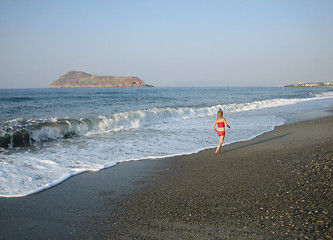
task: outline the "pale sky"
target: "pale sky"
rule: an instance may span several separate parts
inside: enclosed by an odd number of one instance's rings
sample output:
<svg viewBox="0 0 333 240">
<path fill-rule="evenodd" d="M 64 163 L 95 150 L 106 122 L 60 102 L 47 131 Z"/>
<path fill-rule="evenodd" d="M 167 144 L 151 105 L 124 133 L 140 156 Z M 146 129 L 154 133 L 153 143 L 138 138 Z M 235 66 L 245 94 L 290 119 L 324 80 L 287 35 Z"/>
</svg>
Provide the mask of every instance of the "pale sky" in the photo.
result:
<svg viewBox="0 0 333 240">
<path fill-rule="evenodd" d="M 0 88 L 46 88 L 50 83 L 69 71 L 75 70 L 99 75 L 122 76 L 137 76 L 148 84 L 161 87 L 168 86 L 271 86 L 302 82 L 333 82 L 333 0 L 189 0 L 90 0 L 0 0 Z"/>
</svg>

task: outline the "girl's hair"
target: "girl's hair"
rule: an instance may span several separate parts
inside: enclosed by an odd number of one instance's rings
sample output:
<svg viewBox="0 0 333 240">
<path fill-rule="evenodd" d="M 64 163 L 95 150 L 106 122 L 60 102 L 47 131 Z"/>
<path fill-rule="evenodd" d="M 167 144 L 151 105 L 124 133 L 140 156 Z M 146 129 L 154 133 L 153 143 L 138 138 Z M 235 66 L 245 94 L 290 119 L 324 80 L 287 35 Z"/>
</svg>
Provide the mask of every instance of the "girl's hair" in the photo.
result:
<svg viewBox="0 0 333 240">
<path fill-rule="evenodd" d="M 222 109 L 218 109 L 220 110 L 217 112 L 218 117 L 222 118 L 223 117 L 223 113 Z"/>
</svg>

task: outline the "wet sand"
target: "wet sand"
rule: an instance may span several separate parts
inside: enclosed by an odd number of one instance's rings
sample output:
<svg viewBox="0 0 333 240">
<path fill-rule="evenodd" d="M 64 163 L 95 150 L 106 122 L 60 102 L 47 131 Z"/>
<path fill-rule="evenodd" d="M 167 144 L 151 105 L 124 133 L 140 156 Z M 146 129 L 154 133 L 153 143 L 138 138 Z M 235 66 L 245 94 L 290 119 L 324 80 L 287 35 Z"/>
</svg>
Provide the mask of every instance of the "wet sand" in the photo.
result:
<svg viewBox="0 0 333 240">
<path fill-rule="evenodd" d="M 161 239 L 332 239 L 333 230 L 332 225 L 333 212 L 332 203 L 333 117 L 328 117 L 315 120 L 281 126 L 252 140 L 224 146 L 221 154 L 215 156 L 213 148 L 194 154 L 158 160 L 148 160 L 124 163 L 103 171 L 80 174 L 55 187 L 37 194 L 21 198 L 0 198 L 0 239 Z"/>
</svg>

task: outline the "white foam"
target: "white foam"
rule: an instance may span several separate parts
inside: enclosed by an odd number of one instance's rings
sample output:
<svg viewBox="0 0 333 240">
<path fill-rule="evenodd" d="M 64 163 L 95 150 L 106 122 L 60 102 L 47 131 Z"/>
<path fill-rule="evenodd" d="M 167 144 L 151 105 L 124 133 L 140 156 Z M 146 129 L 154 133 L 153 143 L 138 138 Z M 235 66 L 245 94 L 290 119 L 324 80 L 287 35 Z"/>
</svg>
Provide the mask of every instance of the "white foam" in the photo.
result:
<svg viewBox="0 0 333 240">
<path fill-rule="evenodd" d="M 192 153 L 215 146 L 218 139 L 212 129 L 213 118 L 207 117 L 208 118 L 188 119 L 181 122 L 177 121 L 166 124 L 162 123 L 157 125 L 123 131 L 86 138 L 66 139 L 43 147 L 42 151 L 36 151 L 13 153 L 6 156 L 6 159 L 2 159 L 2 166 L 0 172 L 0 196 L 7 197 L 16 197 L 28 195 L 46 189 L 55 185 L 74 175 L 86 171 L 97 171 L 104 168 L 112 166 L 119 162 L 151 158 L 157 159 L 172 156 Z M 276 121 L 277 117 L 255 117 L 255 124 L 250 128 L 258 128 L 260 125 L 260 132 L 253 130 L 245 134 L 246 128 L 241 124 L 242 119 L 239 115 L 235 119 L 229 118 L 233 126 L 232 130 L 226 139 L 226 143 L 252 137 L 259 133 L 273 128 L 276 123 L 281 124 L 281 120 Z M 262 128 L 264 122 L 269 125 L 266 129 Z M 272 123 L 267 122 L 274 120 Z"/>
</svg>

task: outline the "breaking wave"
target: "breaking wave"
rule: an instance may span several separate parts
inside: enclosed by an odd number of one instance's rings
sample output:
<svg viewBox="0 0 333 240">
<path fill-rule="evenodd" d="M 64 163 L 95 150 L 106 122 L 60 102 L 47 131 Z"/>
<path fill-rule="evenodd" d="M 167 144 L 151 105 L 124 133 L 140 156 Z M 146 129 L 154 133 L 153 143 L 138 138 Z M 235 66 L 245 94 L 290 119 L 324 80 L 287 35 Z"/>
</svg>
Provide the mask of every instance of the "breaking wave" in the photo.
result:
<svg viewBox="0 0 333 240">
<path fill-rule="evenodd" d="M 230 104 L 201 108 L 158 108 L 126 112 L 122 113 L 117 113 L 110 116 L 101 116 L 83 119 L 56 119 L 34 120 L 15 119 L 7 122 L 1 123 L 0 142 L 0 147 L 5 148 L 22 147 L 45 141 L 54 140 L 99 134 L 103 134 L 117 131 L 126 130 L 147 126 L 171 122 L 204 117 L 215 115 L 218 109 L 221 108 L 228 113 L 254 110 L 259 109 L 282 106 L 310 100 L 333 97 L 333 92 L 327 92 L 324 94 L 317 95 L 312 98 L 274 99 L 244 103 Z"/>
</svg>

